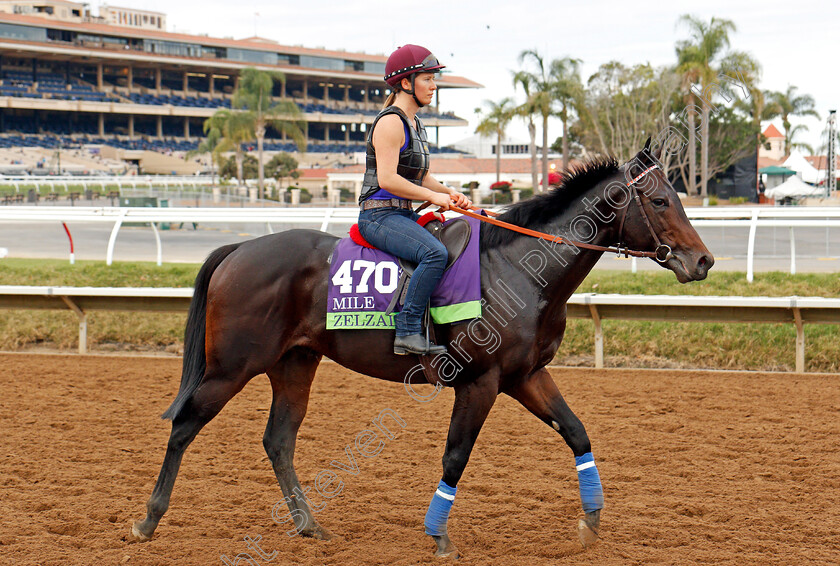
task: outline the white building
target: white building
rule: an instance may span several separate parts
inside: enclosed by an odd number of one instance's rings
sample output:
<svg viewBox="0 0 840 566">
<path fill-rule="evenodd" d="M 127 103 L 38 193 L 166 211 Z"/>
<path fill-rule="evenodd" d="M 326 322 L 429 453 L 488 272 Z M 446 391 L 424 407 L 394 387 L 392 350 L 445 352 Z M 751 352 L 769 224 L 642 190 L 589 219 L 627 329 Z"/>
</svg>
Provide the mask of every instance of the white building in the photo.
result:
<svg viewBox="0 0 840 566">
<path fill-rule="evenodd" d="M 496 148 L 497 144 L 497 136 L 484 136 L 477 134 L 464 139 L 447 146 L 472 155 L 478 158 L 495 158 L 497 154 Z M 502 158 L 530 158 L 529 140 L 516 139 L 504 136 L 502 140 Z M 541 155 L 542 150 L 542 146 L 538 144 L 537 149 L 538 155 Z M 549 157 L 557 157 L 556 153 L 549 151 Z"/>
<path fill-rule="evenodd" d="M 100 7 L 99 13 L 100 17 L 104 19 L 106 23 L 117 26 L 149 30 L 166 30 L 166 18 L 165 14 L 159 12 L 118 7 L 104 5 Z"/>
</svg>

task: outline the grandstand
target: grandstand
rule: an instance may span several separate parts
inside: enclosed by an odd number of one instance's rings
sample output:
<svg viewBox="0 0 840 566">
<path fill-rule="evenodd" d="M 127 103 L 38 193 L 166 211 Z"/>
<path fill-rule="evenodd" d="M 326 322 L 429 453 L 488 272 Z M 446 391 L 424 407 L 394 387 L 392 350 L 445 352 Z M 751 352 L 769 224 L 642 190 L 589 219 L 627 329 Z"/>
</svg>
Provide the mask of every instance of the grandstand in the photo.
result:
<svg viewBox="0 0 840 566">
<path fill-rule="evenodd" d="M 220 108 L 229 108 L 241 69 L 251 66 L 284 73 L 287 82 L 275 85 L 275 96 L 292 98 L 305 114 L 307 153 L 346 155 L 364 150 L 365 128 L 372 122 L 388 93 L 382 80 L 386 56 L 283 45 L 257 36 L 239 40 L 166 32 L 163 13 L 103 6 L 95 17 L 86 4 L 60 0 L 0 0 L 0 150 L 27 147 L 52 151 L 105 146 L 125 151 L 184 152 L 198 147 L 204 120 Z M 466 78 L 444 74 L 440 77 L 437 103 L 420 114 L 435 139 L 440 127 L 465 126 L 466 120 L 440 110 L 440 92 L 452 88 L 476 88 L 482 86 Z M 266 151 L 297 151 L 291 141 L 269 129 L 265 146 Z"/>
</svg>

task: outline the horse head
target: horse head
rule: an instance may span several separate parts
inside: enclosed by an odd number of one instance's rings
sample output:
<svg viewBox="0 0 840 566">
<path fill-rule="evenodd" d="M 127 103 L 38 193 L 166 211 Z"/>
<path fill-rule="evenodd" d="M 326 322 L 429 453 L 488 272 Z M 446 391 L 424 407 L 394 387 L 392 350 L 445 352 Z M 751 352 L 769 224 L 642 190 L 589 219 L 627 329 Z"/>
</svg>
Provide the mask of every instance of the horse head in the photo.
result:
<svg viewBox="0 0 840 566">
<path fill-rule="evenodd" d="M 705 279 L 714 262 L 713 257 L 686 216 L 682 203 L 659 163 L 661 147 L 651 153 L 649 137 L 646 145 L 635 157 L 620 167 L 625 179 L 624 187 L 613 184 L 622 194 L 614 194 L 615 201 L 621 203 L 619 237 L 622 246 L 633 250 L 656 251 L 656 261 L 665 268 L 670 269 L 681 283 Z"/>
</svg>

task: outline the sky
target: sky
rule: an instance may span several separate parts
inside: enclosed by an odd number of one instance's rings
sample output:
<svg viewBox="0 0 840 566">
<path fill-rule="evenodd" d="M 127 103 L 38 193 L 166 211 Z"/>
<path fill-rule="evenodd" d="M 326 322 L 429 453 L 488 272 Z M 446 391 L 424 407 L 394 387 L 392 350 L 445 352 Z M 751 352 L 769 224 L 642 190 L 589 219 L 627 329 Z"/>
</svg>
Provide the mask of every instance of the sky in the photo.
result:
<svg viewBox="0 0 840 566">
<path fill-rule="evenodd" d="M 485 85 L 483 89 L 443 90 L 440 97 L 442 110 L 453 111 L 470 122 L 469 127 L 441 129 L 441 143 L 445 145 L 473 134 L 477 119 L 474 110 L 486 100 L 498 101 L 506 96 L 515 96 L 511 72 L 520 68 L 517 58 L 523 49 L 535 49 L 547 60 L 569 56 L 582 60 L 581 77 L 588 78 L 601 64 L 614 60 L 630 65 L 648 62 L 655 66 L 675 63 L 675 42 L 688 37 L 688 31 L 676 23 L 682 14 L 692 14 L 708 22 L 713 17 L 731 19 L 738 28 L 731 38 L 731 49 L 749 53 L 762 64 L 761 89 L 784 91 L 789 84 L 814 97 L 820 119 L 792 119 L 793 124 L 802 122 L 810 128 L 799 140 L 819 147 L 829 109 L 840 109 L 840 77 L 836 65 L 836 52 L 839 46 L 840 3 L 823 1 L 729 0 L 642 2 L 595 0 L 580 2 L 532 0 L 522 3 L 506 0 L 431 0 L 410 3 L 376 0 L 323 0 L 293 1 L 242 0 L 235 2 L 215 0 L 115 0 L 115 4 L 166 13 L 169 31 L 238 38 L 258 35 L 289 45 L 388 54 L 405 42 L 427 46 L 451 72 Z M 513 123 L 508 135 L 527 141 L 525 124 Z M 551 122 L 548 132 L 551 142 L 562 134 L 562 125 Z M 780 118 L 773 122 L 782 130 Z"/>
</svg>

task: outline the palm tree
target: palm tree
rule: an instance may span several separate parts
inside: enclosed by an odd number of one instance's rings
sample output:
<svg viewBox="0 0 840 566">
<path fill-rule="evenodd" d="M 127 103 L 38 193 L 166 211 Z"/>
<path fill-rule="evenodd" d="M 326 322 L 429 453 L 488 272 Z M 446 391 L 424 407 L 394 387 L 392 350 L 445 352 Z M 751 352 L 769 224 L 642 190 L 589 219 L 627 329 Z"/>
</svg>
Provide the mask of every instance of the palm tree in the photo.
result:
<svg viewBox="0 0 840 566">
<path fill-rule="evenodd" d="M 211 167 L 211 185 L 215 188 L 215 178 L 216 170 L 220 165 L 220 155 L 216 150 L 222 139 L 222 135 L 220 130 L 217 125 L 213 124 L 210 119 L 206 119 L 203 126 L 205 137 L 199 144 L 196 149 L 186 153 L 185 157 L 189 159 L 197 155 L 202 155 L 209 152 L 211 158 L 211 162 L 216 168 Z"/>
<path fill-rule="evenodd" d="M 707 23 L 694 16 L 685 14 L 677 22 L 688 27 L 690 39 L 678 41 L 676 48 L 678 60 L 678 72 L 682 74 L 687 84 L 699 82 L 703 92 L 717 78 L 718 70 L 715 66 L 724 51 L 730 44 L 729 34 L 736 31 L 736 25 L 730 20 L 713 18 Z M 707 197 L 708 176 L 709 104 L 701 104 L 701 183 L 700 196 Z M 696 173 L 693 168 L 695 140 L 694 114 L 689 111 L 689 181 L 693 186 L 696 181 Z M 689 90 L 688 99 L 692 101 Z"/>
<path fill-rule="evenodd" d="M 568 57 L 551 61 L 549 72 L 554 98 L 561 105 L 558 115 L 563 125 L 562 151 L 563 157 L 563 170 L 567 170 L 569 150 L 568 144 L 569 136 L 569 130 L 568 123 L 570 111 L 575 109 L 582 97 L 583 89 L 578 71 L 581 60 Z"/>
<path fill-rule="evenodd" d="M 519 63 L 530 62 L 535 71 L 520 71 L 523 75 L 527 75 L 531 86 L 530 100 L 533 107 L 542 118 L 542 185 L 541 190 L 546 191 L 548 187 L 548 119 L 552 115 L 553 89 L 547 68 L 541 55 L 535 50 L 523 50 L 519 56 Z"/>
<path fill-rule="evenodd" d="M 270 125 L 279 133 L 284 133 L 295 141 L 300 151 L 305 151 L 305 139 L 302 129 L 301 113 L 299 107 L 290 99 L 273 100 L 272 93 L 275 80 L 285 82 L 285 77 L 281 73 L 263 71 L 250 67 L 242 71 L 238 87 L 233 96 L 233 107 L 242 110 L 252 127 L 253 137 L 257 141 L 258 163 L 258 184 L 260 195 L 264 190 L 264 176 L 263 147 L 266 129 Z"/>
<path fill-rule="evenodd" d="M 532 99 L 531 93 L 533 89 L 533 76 L 527 72 L 519 71 L 514 73 L 513 79 L 514 85 L 514 90 L 518 86 L 523 89 L 526 98 L 524 103 L 518 106 L 515 110 L 516 114 L 524 119 L 527 125 L 530 139 L 529 144 L 529 150 L 531 157 L 531 166 L 532 186 L 535 192 L 538 188 L 538 173 L 536 143 L 536 125 L 534 121 L 534 116 L 538 113 L 538 109 Z"/>
<path fill-rule="evenodd" d="M 243 186 L 243 163 L 244 155 L 242 149 L 242 144 L 253 139 L 253 129 L 249 117 L 242 112 L 233 111 L 226 109 L 220 109 L 204 122 L 204 131 L 216 130 L 220 133 L 221 137 L 215 149 L 218 161 L 222 153 L 233 151 L 237 168 L 238 186 Z"/>
<path fill-rule="evenodd" d="M 808 151 L 809 155 L 814 155 L 814 150 L 811 145 L 803 142 L 798 142 L 794 141 L 799 132 L 805 132 L 809 130 L 808 126 L 804 124 L 798 124 L 791 127 L 786 136 L 786 144 L 789 144 L 790 149 L 802 149 Z"/>
<path fill-rule="evenodd" d="M 779 92 L 773 93 L 772 98 L 773 102 L 778 105 L 779 110 L 778 114 L 782 117 L 783 124 L 785 131 L 785 154 L 789 156 L 792 145 L 793 133 L 789 119 L 790 116 L 811 116 L 819 119 L 818 113 L 814 110 L 815 102 L 812 96 L 808 95 L 801 95 L 797 96 L 796 92 L 799 88 L 789 85 L 787 89 L 784 93 Z"/>
<path fill-rule="evenodd" d="M 495 134 L 497 139 L 496 150 L 496 182 L 500 182 L 502 143 L 505 131 L 508 125 L 515 115 L 515 109 L 513 105 L 513 100 L 509 97 L 505 97 L 497 103 L 490 100 L 483 101 L 488 110 L 483 116 L 480 122 L 476 128 L 476 133 L 486 136 Z M 476 109 L 476 113 L 481 113 L 481 109 Z"/>
</svg>

